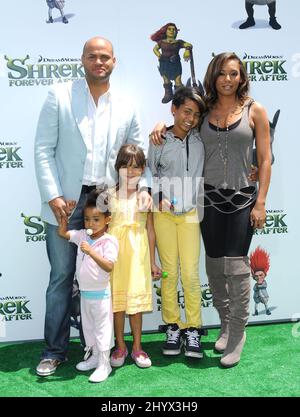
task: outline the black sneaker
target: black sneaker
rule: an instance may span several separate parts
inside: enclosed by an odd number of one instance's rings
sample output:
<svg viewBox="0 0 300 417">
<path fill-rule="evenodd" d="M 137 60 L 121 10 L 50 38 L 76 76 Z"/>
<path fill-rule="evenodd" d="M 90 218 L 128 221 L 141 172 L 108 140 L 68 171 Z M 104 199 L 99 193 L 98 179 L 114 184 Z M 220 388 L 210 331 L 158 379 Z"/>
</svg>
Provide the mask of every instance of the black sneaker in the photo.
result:
<svg viewBox="0 0 300 417">
<path fill-rule="evenodd" d="M 189 357 L 198 358 L 200 359 L 203 358 L 203 354 L 201 350 L 200 333 L 199 329 L 198 329 L 194 327 L 190 327 L 190 328 L 184 330 L 183 335 L 183 340 L 185 348 L 185 356 Z"/>
<path fill-rule="evenodd" d="M 167 339 L 163 346 L 162 351 L 163 355 L 179 355 L 181 352 L 182 341 L 181 340 L 181 332 L 177 324 L 168 324 L 167 327 L 166 335 Z"/>
</svg>

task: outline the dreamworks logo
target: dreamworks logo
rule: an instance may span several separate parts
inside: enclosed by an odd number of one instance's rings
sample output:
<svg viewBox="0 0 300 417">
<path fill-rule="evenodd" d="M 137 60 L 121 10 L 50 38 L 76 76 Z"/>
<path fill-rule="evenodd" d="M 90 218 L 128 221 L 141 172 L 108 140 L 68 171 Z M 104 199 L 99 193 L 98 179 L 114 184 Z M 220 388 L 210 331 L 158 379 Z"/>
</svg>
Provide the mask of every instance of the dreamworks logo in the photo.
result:
<svg viewBox="0 0 300 417">
<path fill-rule="evenodd" d="M 18 147 L 16 142 L 12 142 L 0 141 L 0 169 L 5 168 L 24 168 L 23 164 L 23 160 L 20 155 L 21 149 L 20 145 Z"/>
<path fill-rule="evenodd" d="M 269 55 L 267 54 L 258 56 L 244 53 L 243 60 L 243 64 L 249 76 L 250 81 L 288 81 L 287 72 L 284 67 L 285 67 L 286 61 L 282 55 Z"/>
<path fill-rule="evenodd" d="M 0 67 L 2 75 L 3 73 L 4 64 L 10 87 L 16 86 L 17 87 L 23 86 L 27 87 L 40 85 L 44 86 L 48 86 L 57 82 L 62 82 L 84 77 L 85 76 L 81 61 L 79 58 L 69 58 L 65 57 L 57 58 L 51 58 L 40 55 L 37 57 L 31 57 L 28 54 L 22 57 L 11 57 L 5 54 L 0 57 Z"/>
<path fill-rule="evenodd" d="M 46 226 L 47 226 L 45 222 L 43 222 L 39 216 L 27 216 L 23 214 L 25 213 L 21 213 L 21 217 L 24 218 L 25 232 L 26 242 L 38 242 L 45 241 L 46 235 Z"/>
<path fill-rule="evenodd" d="M 5 297 L 0 297 L 0 336 L 1 334 L 1 329 L 5 334 L 5 325 L 4 321 L 7 322 L 7 321 L 30 320 L 32 319 L 32 312 L 29 310 L 28 305 L 29 301 L 26 296 L 7 296 Z M 3 338 L 6 335 L 4 334 Z"/>
</svg>

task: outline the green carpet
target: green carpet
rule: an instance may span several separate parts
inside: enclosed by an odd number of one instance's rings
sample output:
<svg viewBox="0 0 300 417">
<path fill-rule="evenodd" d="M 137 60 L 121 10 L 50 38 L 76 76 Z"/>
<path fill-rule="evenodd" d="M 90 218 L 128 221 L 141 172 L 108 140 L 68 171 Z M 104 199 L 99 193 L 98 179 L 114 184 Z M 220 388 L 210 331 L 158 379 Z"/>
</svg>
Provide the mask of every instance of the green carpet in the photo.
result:
<svg viewBox="0 0 300 417">
<path fill-rule="evenodd" d="M 138 369 L 129 356 L 126 360 L 124 367 L 114 370 L 105 383 L 93 384 L 88 382 L 89 373 L 79 373 L 74 366 L 82 357 L 82 351 L 78 340 L 72 340 L 70 344 L 69 361 L 59 367 L 55 375 L 45 378 L 36 376 L 35 369 L 43 346 L 42 342 L 37 342 L 0 345 L 0 397 L 171 397 L 300 397 L 300 339 L 292 336 L 292 323 L 249 326 L 247 330 L 247 340 L 240 364 L 232 369 L 224 369 L 219 366 L 219 356 L 213 352 L 213 345 L 218 329 L 208 329 L 208 335 L 202 337 L 204 356 L 203 360 L 185 358 L 183 354 L 176 357 L 164 357 L 161 353 L 161 346 L 165 334 L 148 334 L 143 336 L 143 347 L 152 359 L 153 366 L 148 369 Z M 128 347 L 131 348 L 130 337 L 127 337 Z"/>
</svg>

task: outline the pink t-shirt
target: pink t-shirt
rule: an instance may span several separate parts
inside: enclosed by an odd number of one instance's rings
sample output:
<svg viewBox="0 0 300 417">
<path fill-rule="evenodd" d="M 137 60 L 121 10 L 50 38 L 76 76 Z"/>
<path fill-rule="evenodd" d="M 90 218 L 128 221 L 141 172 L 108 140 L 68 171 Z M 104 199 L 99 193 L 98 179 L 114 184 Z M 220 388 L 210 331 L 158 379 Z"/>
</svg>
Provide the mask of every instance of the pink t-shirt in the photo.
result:
<svg viewBox="0 0 300 417">
<path fill-rule="evenodd" d="M 76 274 L 80 290 L 87 291 L 96 291 L 110 288 L 110 274 L 102 269 L 89 255 L 83 253 L 80 248 L 81 243 L 84 241 L 90 242 L 90 238 L 87 234 L 85 229 L 80 230 L 70 230 L 70 238 L 69 242 L 75 243 L 78 247 L 76 265 Z M 115 237 L 105 233 L 103 236 L 93 241 L 92 246 L 93 250 L 107 260 L 115 263 L 117 259 L 119 247 L 117 239 Z"/>
</svg>

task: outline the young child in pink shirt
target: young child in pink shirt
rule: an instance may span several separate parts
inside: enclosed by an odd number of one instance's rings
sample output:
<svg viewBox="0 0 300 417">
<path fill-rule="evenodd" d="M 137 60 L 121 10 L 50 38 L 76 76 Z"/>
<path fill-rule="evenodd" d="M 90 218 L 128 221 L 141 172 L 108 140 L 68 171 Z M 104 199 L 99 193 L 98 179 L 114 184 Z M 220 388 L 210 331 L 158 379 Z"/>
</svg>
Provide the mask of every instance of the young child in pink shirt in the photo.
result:
<svg viewBox="0 0 300 417">
<path fill-rule="evenodd" d="M 110 274 L 118 256 L 118 240 L 106 232 L 107 226 L 111 219 L 106 192 L 95 189 L 88 194 L 84 209 L 84 224 L 86 229 L 78 230 L 67 230 L 67 220 L 62 218 L 58 228 L 58 234 L 78 246 L 76 266 L 76 273 L 81 295 L 81 318 L 87 353 L 83 361 L 76 365 L 77 370 L 84 371 L 96 368 L 88 380 L 92 382 L 102 382 L 108 377 L 112 370 L 110 363 L 110 350 L 114 345 L 113 318 L 110 283 Z M 86 356 L 92 351 L 91 356 L 86 360 Z M 72 202 L 68 202 L 69 207 L 72 208 Z"/>
</svg>

